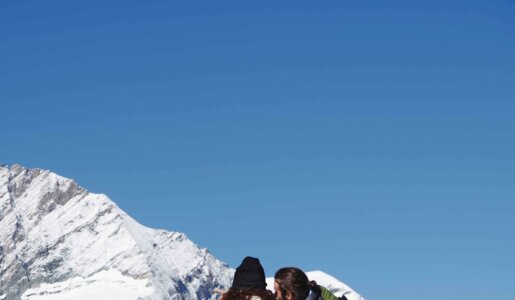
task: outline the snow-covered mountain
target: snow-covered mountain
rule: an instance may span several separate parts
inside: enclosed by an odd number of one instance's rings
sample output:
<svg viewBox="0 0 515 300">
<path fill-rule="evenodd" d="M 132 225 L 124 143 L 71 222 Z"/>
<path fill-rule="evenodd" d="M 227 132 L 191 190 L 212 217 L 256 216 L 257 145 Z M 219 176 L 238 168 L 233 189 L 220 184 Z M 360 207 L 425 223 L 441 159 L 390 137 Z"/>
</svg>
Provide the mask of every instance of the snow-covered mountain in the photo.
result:
<svg viewBox="0 0 515 300">
<path fill-rule="evenodd" d="M 85 299 L 106 300 L 118 299 L 131 300 L 144 299 L 148 300 L 179 299 L 213 299 L 212 291 L 216 288 L 225 289 L 230 286 L 234 270 L 210 254 L 207 249 L 200 248 L 182 233 L 151 229 L 143 226 L 130 217 L 105 195 L 89 193 L 72 180 L 42 169 L 28 169 L 18 165 L 9 167 L 2 165 L 0 169 L 0 300 L 80 300 Z M 334 278 L 334 288 L 343 288 L 344 292 L 351 289 Z M 325 277 L 330 276 L 320 272 Z"/>
<path fill-rule="evenodd" d="M 224 288 L 230 285 L 234 271 L 210 254 L 206 249 L 201 249 L 181 233 L 150 229 L 139 224 L 103 194 L 91 194 L 71 180 L 45 170 L 24 168 L 18 165 L 0 167 L 0 299 L 46 299 L 45 295 L 64 293 L 74 293 L 93 283 L 105 288 L 112 288 L 122 295 L 133 293 L 146 299 L 210 299 L 213 288 Z M 129 299 L 121 296 L 109 299 Z"/>
</svg>

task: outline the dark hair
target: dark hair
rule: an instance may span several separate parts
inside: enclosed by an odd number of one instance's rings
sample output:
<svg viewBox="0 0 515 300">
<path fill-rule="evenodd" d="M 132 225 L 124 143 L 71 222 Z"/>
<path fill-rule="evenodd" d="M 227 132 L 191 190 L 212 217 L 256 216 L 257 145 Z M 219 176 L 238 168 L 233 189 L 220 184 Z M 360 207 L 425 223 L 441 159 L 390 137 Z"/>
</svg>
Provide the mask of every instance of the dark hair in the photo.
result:
<svg viewBox="0 0 515 300">
<path fill-rule="evenodd" d="M 281 293 L 285 298 L 288 292 L 291 295 L 293 300 L 305 300 L 309 295 L 309 282 L 308 278 L 305 273 L 301 270 L 295 267 L 280 268 L 275 274 L 275 280 L 281 290 Z"/>
<path fill-rule="evenodd" d="M 275 297 L 271 291 L 262 289 L 254 288 L 246 289 L 234 288 L 230 288 L 227 292 L 223 294 L 220 300 L 251 300 L 253 296 L 257 296 L 264 300 L 275 300 Z"/>
</svg>

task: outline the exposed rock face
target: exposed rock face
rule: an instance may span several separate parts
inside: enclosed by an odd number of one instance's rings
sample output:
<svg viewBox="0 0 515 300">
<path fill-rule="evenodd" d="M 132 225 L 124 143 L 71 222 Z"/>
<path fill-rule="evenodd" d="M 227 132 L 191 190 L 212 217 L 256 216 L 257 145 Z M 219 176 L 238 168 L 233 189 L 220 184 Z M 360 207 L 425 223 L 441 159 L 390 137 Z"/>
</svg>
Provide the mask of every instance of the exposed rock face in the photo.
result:
<svg viewBox="0 0 515 300">
<path fill-rule="evenodd" d="M 130 278 L 147 280 L 154 292 L 143 299 L 210 299 L 212 290 L 229 286 L 234 271 L 215 258 L 205 249 L 201 249 L 181 233 L 150 229 L 139 224 L 119 208 L 105 195 L 91 193 L 77 185 L 74 181 L 44 170 L 25 168 L 15 164 L 11 167 L 0 166 L 0 299 L 20 299 L 22 294 L 30 288 L 36 288 L 42 284 L 61 282 L 78 277 L 87 278 L 106 270 L 115 270 Z"/>
</svg>

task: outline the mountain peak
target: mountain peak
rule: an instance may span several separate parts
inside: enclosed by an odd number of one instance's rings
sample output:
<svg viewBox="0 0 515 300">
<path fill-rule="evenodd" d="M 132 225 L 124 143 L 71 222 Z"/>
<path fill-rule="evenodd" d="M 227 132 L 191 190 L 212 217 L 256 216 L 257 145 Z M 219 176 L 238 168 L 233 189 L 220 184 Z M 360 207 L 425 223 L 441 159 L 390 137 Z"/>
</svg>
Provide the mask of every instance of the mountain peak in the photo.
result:
<svg viewBox="0 0 515 300">
<path fill-rule="evenodd" d="M 58 283 L 65 281 L 88 280 L 103 271 L 132 279 L 145 280 L 145 286 L 152 287 L 153 292 L 144 299 L 210 299 L 213 288 L 223 288 L 230 284 L 232 269 L 189 240 L 185 234 L 147 228 L 138 223 L 124 212 L 105 195 L 90 193 L 72 180 L 46 170 L 25 168 L 19 165 L 0 168 L 0 294 L 5 293 L 7 299 L 35 299 L 34 289 L 38 289 L 41 285 L 52 285 L 53 293 L 70 289 Z"/>
</svg>

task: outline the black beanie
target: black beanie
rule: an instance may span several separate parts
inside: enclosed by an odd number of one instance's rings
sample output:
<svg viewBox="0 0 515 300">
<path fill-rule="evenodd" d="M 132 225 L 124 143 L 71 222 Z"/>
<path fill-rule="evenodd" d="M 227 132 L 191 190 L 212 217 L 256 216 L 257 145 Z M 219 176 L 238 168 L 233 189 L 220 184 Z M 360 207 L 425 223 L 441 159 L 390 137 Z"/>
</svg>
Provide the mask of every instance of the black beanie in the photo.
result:
<svg viewBox="0 0 515 300">
<path fill-rule="evenodd" d="M 236 270 L 231 288 L 256 288 L 264 290 L 266 289 L 266 282 L 264 270 L 260 263 L 259 259 L 252 257 L 245 257 L 240 265 Z"/>
</svg>

